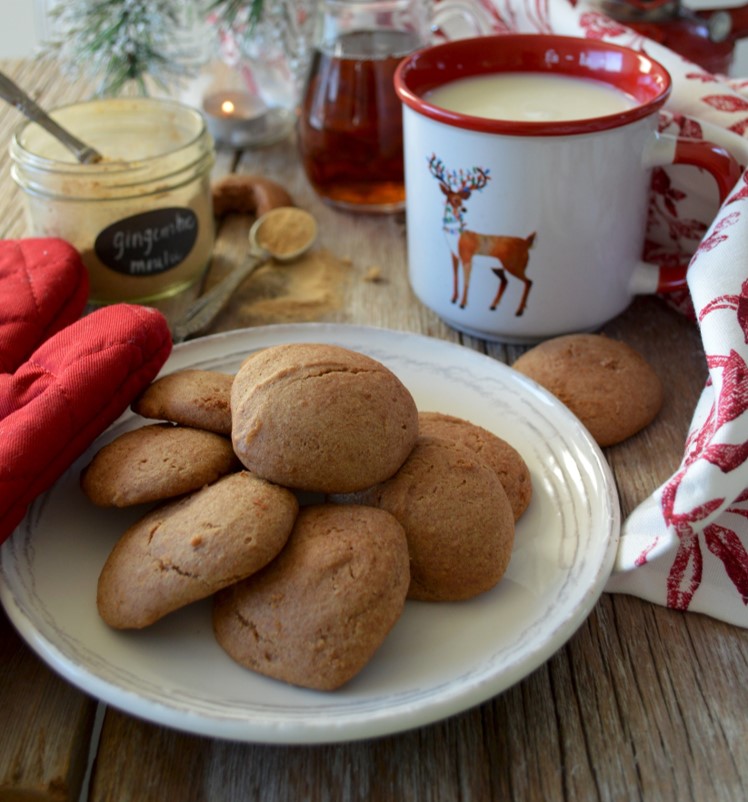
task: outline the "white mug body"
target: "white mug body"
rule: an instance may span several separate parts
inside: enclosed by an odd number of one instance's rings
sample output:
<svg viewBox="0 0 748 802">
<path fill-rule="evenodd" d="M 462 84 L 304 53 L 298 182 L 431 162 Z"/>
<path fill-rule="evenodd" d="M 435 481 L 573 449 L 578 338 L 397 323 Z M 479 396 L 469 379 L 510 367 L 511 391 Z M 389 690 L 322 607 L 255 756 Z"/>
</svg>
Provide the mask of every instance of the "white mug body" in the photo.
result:
<svg viewBox="0 0 748 802">
<path fill-rule="evenodd" d="M 488 339 L 510 342 L 531 342 L 569 332 L 595 329 L 624 310 L 633 298 L 632 277 L 639 266 L 645 232 L 650 173 L 646 157 L 650 143 L 656 138 L 656 114 L 623 126 L 581 134 L 545 136 L 516 136 L 481 132 L 436 121 L 406 106 L 403 111 L 408 265 L 410 282 L 418 298 L 454 328 Z M 458 211 L 445 192 L 434 164 L 453 177 L 452 185 L 466 184 Z"/>
</svg>

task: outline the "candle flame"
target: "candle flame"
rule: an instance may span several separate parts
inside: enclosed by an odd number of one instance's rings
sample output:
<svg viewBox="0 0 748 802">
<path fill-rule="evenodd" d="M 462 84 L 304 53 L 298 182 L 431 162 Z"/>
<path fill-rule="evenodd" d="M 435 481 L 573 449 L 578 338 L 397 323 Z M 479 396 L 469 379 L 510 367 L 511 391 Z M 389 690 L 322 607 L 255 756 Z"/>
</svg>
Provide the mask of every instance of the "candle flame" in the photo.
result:
<svg viewBox="0 0 748 802">
<path fill-rule="evenodd" d="M 235 111 L 235 107 L 234 103 L 230 100 L 224 100 L 221 105 L 221 109 L 225 114 L 230 115 Z"/>
</svg>

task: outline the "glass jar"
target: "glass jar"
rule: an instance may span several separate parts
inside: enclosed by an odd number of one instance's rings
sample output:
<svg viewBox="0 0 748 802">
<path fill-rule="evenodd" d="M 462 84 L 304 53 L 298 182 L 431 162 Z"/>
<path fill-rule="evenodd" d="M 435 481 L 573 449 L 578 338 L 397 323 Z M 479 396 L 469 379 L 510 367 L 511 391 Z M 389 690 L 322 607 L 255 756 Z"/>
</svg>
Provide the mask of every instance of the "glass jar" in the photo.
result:
<svg viewBox="0 0 748 802">
<path fill-rule="evenodd" d="M 205 25 L 208 38 L 218 44 L 186 91 L 192 105 L 201 109 L 217 145 L 233 148 L 262 147 L 279 141 L 291 134 L 295 125 L 302 84 L 306 73 L 315 18 L 314 13 L 318 0 L 274 0 L 257 11 L 254 4 L 245 3 L 233 13 L 213 11 L 208 14 Z"/>
<path fill-rule="evenodd" d="M 405 56 L 432 41 L 436 33 L 451 39 L 455 20 L 460 22 L 459 37 L 490 32 L 491 20 L 476 0 L 442 0 L 436 5 L 430 0 L 318 0 L 314 45 L 300 108 L 297 140 L 301 161 L 309 182 L 321 199 L 333 206 L 350 211 L 382 213 L 399 212 L 405 207 L 402 114 L 401 105 L 394 88 L 394 73 Z"/>
<path fill-rule="evenodd" d="M 36 123 L 25 123 L 17 130 L 11 142 L 12 176 L 25 193 L 29 236 L 62 238 L 74 245 L 80 253 L 90 275 L 90 303 L 97 305 L 118 302 L 150 303 L 177 295 L 199 282 L 209 264 L 214 242 L 214 226 L 209 174 L 214 162 L 214 145 L 198 111 L 171 100 L 136 97 L 91 100 L 57 109 L 52 116 L 62 125 L 105 156 L 100 163 L 83 165 Z"/>
</svg>

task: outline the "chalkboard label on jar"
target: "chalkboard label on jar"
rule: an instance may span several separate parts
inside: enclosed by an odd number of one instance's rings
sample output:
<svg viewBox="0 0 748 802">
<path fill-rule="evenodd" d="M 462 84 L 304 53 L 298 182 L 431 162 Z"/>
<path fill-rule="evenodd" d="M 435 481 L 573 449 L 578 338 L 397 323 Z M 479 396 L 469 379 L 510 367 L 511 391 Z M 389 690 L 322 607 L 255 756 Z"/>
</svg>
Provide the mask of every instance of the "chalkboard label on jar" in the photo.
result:
<svg viewBox="0 0 748 802">
<path fill-rule="evenodd" d="M 132 276 L 152 276 L 178 267 L 190 253 L 198 237 L 198 217 L 190 208 L 174 207 L 154 210 L 124 218 L 110 225 L 99 233 L 95 241 L 95 254 L 102 263 L 116 272 Z"/>
</svg>

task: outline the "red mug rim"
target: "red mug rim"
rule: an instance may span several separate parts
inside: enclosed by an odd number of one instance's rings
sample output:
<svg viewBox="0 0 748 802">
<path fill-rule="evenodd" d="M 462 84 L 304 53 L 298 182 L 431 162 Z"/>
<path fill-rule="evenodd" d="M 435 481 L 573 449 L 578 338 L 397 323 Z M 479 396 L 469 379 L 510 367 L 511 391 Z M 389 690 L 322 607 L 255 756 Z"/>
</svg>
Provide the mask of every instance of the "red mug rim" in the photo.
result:
<svg viewBox="0 0 748 802">
<path fill-rule="evenodd" d="M 619 127 L 649 116 L 662 107 L 671 92 L 672 80 L 666 68 L 645 54 L 626 47 L 603 41 L 556 35 L 499 33 L 487 36 L 449 41 L 422 49 L 407 56 L 397 68 L 394 79 L 395 90 L 402 103 L 420 114 L 448 125 L 486 133 L 526 135 L 563 135 L 589 133 Z M 592 118 L 557 121 L 515 121 L 484 118 L 447 110 L 427 102 L 422 96 L 430 90 L 456 79 L 499 72 L 530 72 L 559 74 L 602 81 L 630 95 L 637 101 L 635 105 L 618 113 Z"/>
</svg>

